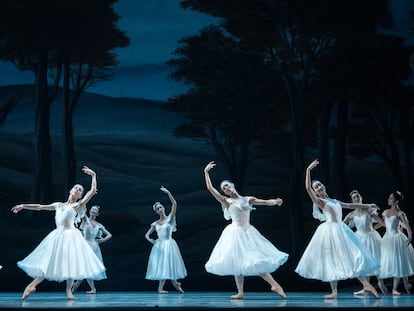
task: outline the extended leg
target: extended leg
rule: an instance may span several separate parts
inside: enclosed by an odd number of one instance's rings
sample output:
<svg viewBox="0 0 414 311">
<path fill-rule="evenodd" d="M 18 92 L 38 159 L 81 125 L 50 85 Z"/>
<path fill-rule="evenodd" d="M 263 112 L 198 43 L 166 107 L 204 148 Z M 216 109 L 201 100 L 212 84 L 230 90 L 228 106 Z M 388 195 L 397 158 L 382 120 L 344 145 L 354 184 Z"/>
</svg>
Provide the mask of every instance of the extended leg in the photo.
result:
<svg viewBox="0 0 414 311">
<path fill-rule="evenodd" d="M 394 277 L 393 280 L 393 284 L 392 295 L 394 296 L 398 296 L 402 294 L 398 291 L 398 287 L 400 282 L 400 278 Z"/>
<path fill-rule="evenodd" d="M 181 293 L 184 293 L 183 289 L 181 287 L 181 283 L 176 281 L 177 280 L 171 280 L 171 281 L 173 285 L 176 289 L 178 291 Z"/>
<path fill-rule="evenodd" d="M 279 295 L 282 299 L 286 299 L 286 295 L 282 288 L 274 279 L 270 273 L 262 273 L 264 274 L 260 274 L 260 275 L 265 281 L 271 285 L 271 290 Z"/>
<path fill-rule="evenodd" d="M 35 291 L 36 291 L 36 286 L 41 283 L 44 279 L 45 278 L 35 278 L 32 282 L 28 284 L 24 291 L 23 295 L 22 296 L 22 300 L 26 299 L 29 295 Z"/>
<path fill-rule="evenodd" d="M 371 285 L 366 277 L 361 277 L 357 279 L 363 284 L 363 286 L 364 290 L 370 293 L 376 297 L 377 298 L 379 298 L 379 295 L 375 288 Z"/>
</svg>

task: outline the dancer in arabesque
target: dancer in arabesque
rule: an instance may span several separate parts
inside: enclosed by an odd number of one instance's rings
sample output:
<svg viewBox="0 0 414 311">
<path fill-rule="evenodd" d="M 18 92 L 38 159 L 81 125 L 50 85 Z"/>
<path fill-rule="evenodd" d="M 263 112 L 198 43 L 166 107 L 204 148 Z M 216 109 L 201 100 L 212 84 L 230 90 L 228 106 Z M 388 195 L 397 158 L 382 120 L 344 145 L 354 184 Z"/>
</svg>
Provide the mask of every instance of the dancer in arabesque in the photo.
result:
<svg viewBox="0 0 414 311">
<path fill-rule="evenodd" d="M 412 231 L 405 213 L 401 210 L 399 205 L 403 200 L 403 194 L 399 191 L 395 191 L 388 196 L 388 204 L 389 208 L 385 210 L 382 214 L 385 223 L 386 231 L 382 239 L 381 246 L 381 263 L 380 276 L 382 279 L 393 278 L 392 296 L 397 296 L 402 295 L 398 288 L 401 278 L 403 281 L 404 287 L 407 294 L 411 293 L 412 286 L 408 281 L 408 277 L 414 274 L 414 250 L 411 243 L 412 237 Z M 401 231 L 406 231 L 407 235 L 406 235 Z"/>
<path fill-rule="evenodd" d="M 72 291 L 73 281 L 79 279 L 93 279 L 97 280 L 102 279 L 105 269 L 102 263 L 92 250 L 83 237 L 81 233 L 74 225 L 76 215 L 91 199 L 97 193 L 97 185 L 96 172 L 85 166 L 81 169 L 85 174 L 90 175 L 92 179 L 90 189 L 82 199 L 84 188 L 79 184 L 75 185 L 70 191 L 67 201 L 48 204 L 37 204 L 30 203 L 18 204 L 11 209 L 13 213 L 17 213 L 24 209 L 38 211 L 54 211 L 55 215 L 56 229 L 49 233 L 33 251 L 25 258 L 16 264 L 29 275 L 34 278 L 32 282 L 27 285 L 21 299 L 26 299 L 29 295 L 35 291 L 37 286 L 45 279 L 59 282 L 66 281 L 66 293 L 68 301 L 74 299 Z"/>
<path fill-rule="evenodd" d="M 371 253 L 379 263 L 381 259 L 381 242 L 382 238 L 378 232 L 374 227 L 379 227 L 384 226 L 384 222 L 378 215 L 377 209 L 370 209 L 358 207 L 346 215 L 343 221 L 346 224 L 350 227 L 355 227 L 356 229 L 355 234 Z M 382 280 L 379 276 L 380 271 L 378 270 L 373 273 L 366 276 L 369 281 L 370 276 L 377 276 L 377 285 L 385 296 L 388 292 Z M 363 199 L 358 190 L 354 190 L 350 192 L 351 202 L 362 205 Z M 359 295 L 364 295 L 369 294 L 363 289 L 353 293 Z"/>
<path fill-rule="evenodd" d="M 337 287 L 338 281 L 347 279 L 356 278 L 362 283 L 364 290 L 378 298 L 379 296 L 376 290 L 368 281 L 366 276 L 371 274 L 378 270 L 380 266 L 378 261 L 370 254 L 368 250 L 350 229 L 342 221 L 342 208 L 348 208 L 352 209 L 361 208 L 378 208 L 373 204 L 366 204 L 346 203 L 330 198 L 327 193 L 324 185 L 319 181 L 311 181 L 311 171 L 319 164 L 319 160 L 315 160 L 306 168 L 305 187 L 313 203 L 313 216 L 323 222 L 319 225 L 304 252 L 295 270 L 300 275 L 305 278 L 316 279 L 330 283 L 331 289 L 331 294 L 325 296 L 325 299 L 336 299 L 338 294 Z"/>
<path fill-rule="evenodd" d="M 276 206 L 281 206 L 283 202 L 281 198 L 273 199 L 260 199 L 253 196 L 242 196 L 236 190 L 233 183 L 229 181 L 221 181 L 221 189 L 225 195 L 223 195 L 213 187 L 209 173 L 216 165 L 213 160 L 206 165 L 204 171 L 206 186 L 209 191 L 213 196 L 221 205 L 226 219 L 233 221 L 223 231 L 211 254 L 209 259 L 205 265 L 207 272 L 221 276 L 230 275 L 234 276 L 238 293 L 230 297 L 233 299 L 242 299 L 244 296 L 244 276 L 261 276 L 270 286 L 272 291 L 278 294 L 282 299 L 286 299 L 286 295 L 282 288 L 275 280 L 271 274 L 287 261 L 289 255 L 280 251 L 269 241 L 263 236 L 259 232 L 255 227 L 250 224 L 250 212 L 255 209 L 252 205 Z"/>
<path fill-rule="evenodd" d="M 100 206 L 95 205 L 90 208 L 89 213 L 89 217 L 85 215 L 82 219 L 79 229 L 81 230 L 82 234 L 87 242 L 101 262 L 103 263 L 103 259 L 100 247 L 100 244 L 105 242 L 109 240 L 113 235 L 100 223 L 95 219 L 99 216 Z M 93 279 L 87 279 L 87 282 L 90 287 L 90 291 L 86 291 L 87 294 L 96 294 L 96 288 Z M 75 280 L 72 291 L 75 292 L 81 284 L 83 280 Z M 102 277 L 106 279 L 106 274 L 104 271 Z"/>
<path fill-rule="evenodd" d="M 166 215 L 165 207 L 159 202 L 153 203 L 153 211 L 159 216 L 158 220 L 153 222 L 144 237 L 153 245 L 149 257 L 146 275 L 146 279 L 159 281 L 158 288 L 158 293 L 163 294 L 169 293 L 164 288 L 166 280 L 170 280 L 177 291 L 184 293 L 181 284 L 178 280 L 186 277 L 187 273 L 185 265 L 179 248 L 176 242 L 172 237 L 172 233 L 176 231 L 176 219 L 177 203 L 170 191 L 161 185 L 160 190 L 165 193 L 169 197 L 171 204 L 171 209 L 170 214 Z M 152 239 L 151 236 L 155 232 L 157 235 L 157 239 Z"/>
</svg>

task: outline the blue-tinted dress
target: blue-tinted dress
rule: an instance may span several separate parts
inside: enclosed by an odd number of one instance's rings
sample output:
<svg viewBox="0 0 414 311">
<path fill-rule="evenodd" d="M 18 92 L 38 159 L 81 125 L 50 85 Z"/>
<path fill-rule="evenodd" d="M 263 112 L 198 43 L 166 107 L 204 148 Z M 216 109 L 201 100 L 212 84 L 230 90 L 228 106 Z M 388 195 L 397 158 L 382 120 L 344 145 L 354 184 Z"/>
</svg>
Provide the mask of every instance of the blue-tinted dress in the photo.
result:
<svg viewBox="0 0 414 311">
<path fill-rule="evenodd" d="M 320 220 L 326 220 L 319 225 L 304 252 L 295 270 L 300 275 L 305 278 L 314 279 L 329 282 L 365 276 L 375 273 L 380 267 L 379 263 L 368 250 L 349 227 L 342 222 L 342 207 L 338 201 L 331 199 L 326 199 L 326 204 L 322 211 Z"/>
</svg>

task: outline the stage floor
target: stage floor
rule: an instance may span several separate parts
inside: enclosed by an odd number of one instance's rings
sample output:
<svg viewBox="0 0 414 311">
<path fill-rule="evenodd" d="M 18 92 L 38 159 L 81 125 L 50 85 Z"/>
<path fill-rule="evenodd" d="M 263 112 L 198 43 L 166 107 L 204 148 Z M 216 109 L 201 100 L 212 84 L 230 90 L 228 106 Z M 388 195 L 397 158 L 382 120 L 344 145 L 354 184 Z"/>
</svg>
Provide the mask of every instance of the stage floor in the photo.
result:
<svg viewBox="0 0 414 311">
<path fill-rule="evenodd" d="M 21 301 L 21 292 L 6 292 L 0 293 L 0 309 L 49 310 L 60 310 L 64 309 L 79 310 L 152 310 L 156 309 L 177 310 L 199 310 L 214 309 L 251 310 L 288 309 L 294 310 L 331 308 L 342 310 L 369 308 L 379 308 L 383 310 L 400 309 L 414 309 L 414 296 L 404 295 L 397 297 L 389 296 L 381 296 L 378 300 L 371 296 L 361 297 L 354 296 L 351 292 L 341 292 L 336 300 L 324 300 L 323 295 L 328 293 L 314 292 L 287 292 L 288 299 L 284 300 L 280 299 L 276 294 L 268 292 L 246 292 L 244 300 L 229 300 L 230 292 L 187 292 L 183 294 L 172 292 L 165 294 L 158 294 L 154 292 L 99 292 L 95 295 L 90 295 L 80 292 L 75 294 L 75 301 L 68 301 L 63 291 L 61 292 L 34 292 L 27 300 Z"/>
</svg>

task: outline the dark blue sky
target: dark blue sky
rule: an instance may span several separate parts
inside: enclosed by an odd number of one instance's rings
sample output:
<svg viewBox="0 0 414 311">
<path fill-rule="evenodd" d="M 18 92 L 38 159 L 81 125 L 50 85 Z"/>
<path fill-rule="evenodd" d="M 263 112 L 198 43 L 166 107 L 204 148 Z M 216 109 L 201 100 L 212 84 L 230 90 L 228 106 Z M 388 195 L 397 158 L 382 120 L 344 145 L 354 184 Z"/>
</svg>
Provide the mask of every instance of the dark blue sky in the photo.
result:
<svg viewBox="0 0 414 311">
<path fill-rule="evenodd" d="M 169 96 L 183 92 L 187 88 L 184 85 L 168 80 L 169 68 L 165 65 L 166 61 L 172 57 L 172 52 L 177 48 L 177 41 L 186 36 L 195 34 L 203 27 L 215 21 L 211 17 L 188 10 L 183 10 L 179 5 L 179 0 L 152 0 L 148 1 L 120 0 L 114 6 L 115 10 L 122 18 L 119 23 L 119 28 L 127 33 L 131 41 L 131 45 L 126 48 L 117 50 L 119 65 L 115 70 L 112 81 L 99 83 L 96 87 L 87 90 L 92 92 L 117 97 L 132 97 L 159 100 L 166 100 Z M 394 32 L 407 38 L 407 43 L 414 45 L 414 35 L 408 32 L 413 25 L 408 12 L 414 10 L 414 0 L 390 0 L 394 17 Z M 33 83 L 33 75 L 28 72 L 18 72 L 14 66 L 0 62 L 0 85 L 19 84 L 28 84 Z"/>
</svg>

